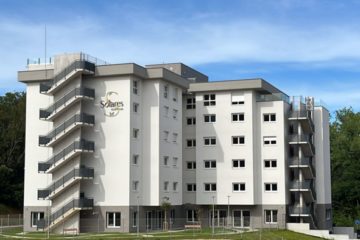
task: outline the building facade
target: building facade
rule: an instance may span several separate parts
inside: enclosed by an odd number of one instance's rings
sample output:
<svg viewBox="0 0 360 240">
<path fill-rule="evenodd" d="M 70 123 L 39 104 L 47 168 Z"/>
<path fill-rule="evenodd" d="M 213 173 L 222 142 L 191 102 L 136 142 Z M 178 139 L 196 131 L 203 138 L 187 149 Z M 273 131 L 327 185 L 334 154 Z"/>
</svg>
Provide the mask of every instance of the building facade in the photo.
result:
<svg viewBox="0 0 360 240">
<path fill-rule="evenodd" d="M 72 229 L 82 232 L 117 231 L 134 232 L 170 228 L 182 228 L 187 224 L 200 224 L 204 226 L 228 226 L 238 228 L 264 228 L 276 226 L 284 229 L 287 222 L 308 222 L 313 228 L 330 229 L 332 225 L 329 141 L 329 114 L 326 108 L 316 104 L 313 98 L 290 97 L 262 79 L 209 82 L 207 76 L 181 63 L 140 66 L 136 64 L 108 64 L 83 53 L 57 55 L 49 64 L 29 63 L 27 70 L 18 72 L 18 79 L 27 85 L 24 214 L 24 231 L 48 230 L 62 232 Z"/>
</svg>

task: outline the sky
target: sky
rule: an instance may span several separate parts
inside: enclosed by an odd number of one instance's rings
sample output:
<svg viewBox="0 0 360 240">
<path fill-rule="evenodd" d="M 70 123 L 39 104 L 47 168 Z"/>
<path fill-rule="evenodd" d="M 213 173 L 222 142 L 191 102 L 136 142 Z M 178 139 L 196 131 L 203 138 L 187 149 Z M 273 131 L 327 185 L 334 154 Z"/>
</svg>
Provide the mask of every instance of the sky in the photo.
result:
<svg viewBox="0 0 360 240">
<path fill-rule="evenodd" d="M 61 53 L 84 52 L 111 63 L 133 62 L 143 65 L 148 64 L 172 62 L 182 62 L 208 75 L 210 81 L 256 78 L 263 78 L 290 96 L 314 96 L 317 100 L 321 100 L 331 112 L 344 107 L 353 107 L 356 111 L 360 111 L 360 1 L 354 0 L 339 1 L 331 0 L 164 0 L 131 0 L 127 1 L 93 0 L 47 0 L 0 0 L 0 96 L 10 91 L 25 91 L 25 85 L 17 81 L 17 71 L 26 69 L 27 60 L 45 56 L 45 24 L 47 39 L 47 57 Z"/>
</svg>

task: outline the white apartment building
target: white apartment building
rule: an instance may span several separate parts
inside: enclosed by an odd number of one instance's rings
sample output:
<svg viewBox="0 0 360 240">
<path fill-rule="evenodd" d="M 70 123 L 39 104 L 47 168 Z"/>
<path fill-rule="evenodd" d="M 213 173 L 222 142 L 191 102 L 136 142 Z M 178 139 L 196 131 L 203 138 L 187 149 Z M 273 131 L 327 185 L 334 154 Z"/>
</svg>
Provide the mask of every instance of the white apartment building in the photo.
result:
<svg viewBox="0 0 360 240">
<path fill-rule="evenodd" d="M 113 231 L 151 231 L 165 227 L 182 228 L 189 223 L 199 223 L 203 226 L 230 226 L 236 228 L 266 228 L 276 226 L 284 229 L 287 222 L 308 222 L 313 228 L 330 229 L 332 225 L 329 135 L 329 114 L 325 107 L 316 104 L 313 98 L 290 97 L 262 79 L 209 82 L 207 76 L 181 63 L 149 65 L 143 67 L 133 63 L 123 64 L 109 64 L 81 53 L 56 55 L 48 64 L 28 63 L 28 70 L 18 72 L 18 80 L 26 84 L 27 88 L 24 211 L 24 231 L 50 230 L 54 232 L 63 232 L 70 229 L 75 229 L 80 232 Z M 163 202 L 169 203 L 170 207 L 164 211 Z"/>
</svg>

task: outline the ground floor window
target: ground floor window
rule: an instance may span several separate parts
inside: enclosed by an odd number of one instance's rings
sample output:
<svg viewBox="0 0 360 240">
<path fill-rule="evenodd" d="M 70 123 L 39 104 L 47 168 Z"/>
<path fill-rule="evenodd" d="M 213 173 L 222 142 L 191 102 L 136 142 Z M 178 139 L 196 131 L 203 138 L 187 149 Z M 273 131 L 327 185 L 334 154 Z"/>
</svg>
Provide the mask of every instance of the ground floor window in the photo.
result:
<svg viewBox="0 0 360 240">
<path fill-rule="evenodd" d="M 250 227 L 250 211 L 246 210 L 234 210 L 233 213 L 233 227 L 241 228 L 245 228 Z"/>
<path fill-rule="evenodd" d="M 133 220 L 132 218 L 133 222 L 133 227 L 137 227 L 138 216 L 138 212 L 136 211 L 134 212 L 133 213 Z"/>
<path fill-rule="evenodd" d="M 277 223 L 277 217 L 278 211 L 276 210 L 265 210 L 265 223 L 269 224 L 273 223 Z"/>
<path fill-rule="evenodd" d="M 39 220 L 44 219 L 44 212 L 31 212 L 31 227 L 37 227 L 37 224 Z"/>
<path fill-rule="evenodd" d="M 196 210 L 189 209 L 188 211 L 187 209 L 187 222 L 194 222 L 198 221 L 198 218 Z"/>
<path fill-rule="evenodd" d="M 107 212 L 107 227 L 110 228 L 119 228 L 121 225 L 121 213 L 119 212 Z"/>
</svg>

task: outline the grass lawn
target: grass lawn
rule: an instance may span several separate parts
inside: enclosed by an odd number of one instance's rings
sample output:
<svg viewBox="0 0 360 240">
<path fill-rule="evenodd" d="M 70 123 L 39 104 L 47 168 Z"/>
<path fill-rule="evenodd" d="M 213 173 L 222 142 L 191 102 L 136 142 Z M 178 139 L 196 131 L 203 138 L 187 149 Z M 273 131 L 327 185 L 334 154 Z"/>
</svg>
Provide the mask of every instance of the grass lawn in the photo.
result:
<svg viewBox="0 0 360 240">
<path fill-rule="evenodd" d="M 103 240 L 118 239 L 152 239 L 156 240 L 167 239 L 231 239 L 254 240 L 262 239 L 263 240 L 319 240 L 320 238 L 313 237 L 285 230 L 268 230 L 249 232 L 240 233 L 228 230 L 218 229 L 213 236 L 210 228 L 200 230 L 173 231 L 169 232 L 154 232 L 146 234 L 142 233 L 138 237 L 136 233 L 109 233 L 91 234 L 87 233 L 76 236 L 66 235 L 57 235 L 51 234 L 49 239 L 87 239 L 98 240 L 105 239 Z M 11 229 L 4 229 L 0 235 L 0 239 L 46 239 L 46 233 L 42 232 L 36 232 L 21 234 L 22 229 L 18 228 L 13 228 Z"/>
</svg>

